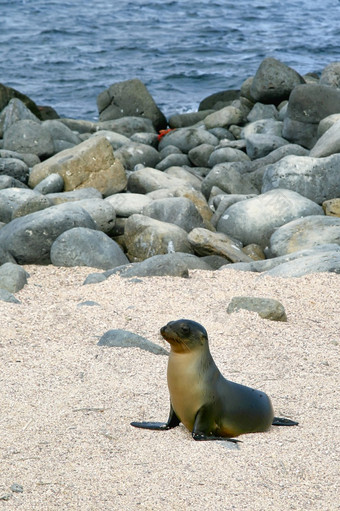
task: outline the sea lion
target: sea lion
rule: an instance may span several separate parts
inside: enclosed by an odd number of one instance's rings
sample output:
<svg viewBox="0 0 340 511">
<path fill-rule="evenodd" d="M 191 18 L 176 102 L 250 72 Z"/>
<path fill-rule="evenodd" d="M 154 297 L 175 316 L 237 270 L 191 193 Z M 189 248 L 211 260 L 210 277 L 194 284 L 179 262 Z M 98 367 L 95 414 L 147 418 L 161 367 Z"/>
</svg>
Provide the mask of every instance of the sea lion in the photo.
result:
<svg viewBox="0 0 340 511">
<path fill-rule="evenodd" d="M 163 337 L 171 345 L 171 350 L 168 363 L 167 378 L 170 395 L 170 413 L 167 423 L 149 422 L 132 422 L 131 425 L 140 428 L 159 430 L 166 430 L 176 427 L 182 422 L 192 435 L 195 440 L 226 440 L 234 442 L 239 441 L 232 438 L 246 433 L 267 431 L 271 425 L 280 425 L 291 426 L 299 424 L 288 419 L 274 417 L 273 408 L 269 397 L 263 392 L 228 380 L 223 377 L 216 365 L 210 353 L 207 333 L 204 327 L 197 322 L 185 319 L 170 322 L 161 328 L 160 332 Z"/>
</svg>

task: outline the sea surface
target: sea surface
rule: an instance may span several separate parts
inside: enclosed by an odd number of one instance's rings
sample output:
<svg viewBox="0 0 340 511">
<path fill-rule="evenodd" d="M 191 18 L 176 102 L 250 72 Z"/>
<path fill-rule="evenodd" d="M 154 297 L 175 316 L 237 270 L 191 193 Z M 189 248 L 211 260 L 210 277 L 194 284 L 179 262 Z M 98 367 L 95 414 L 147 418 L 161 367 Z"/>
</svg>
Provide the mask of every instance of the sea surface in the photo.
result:
<svg viewBox="0 0 340 511">
<path fill-rule="evenodd" d="M 247 77 L 253 75 L 263 59 L 268 56 L 275 57 L 303 74 L 309 72 L 320 72 L 328 63 L 340 60 L 340 0 L 304 0 L 270 1 L 186 0 L 107 0 L 88 1 L 24 0 L 0 0 L 0 82 L 29 95 L 38 105 L 52 105 L 61 116 L 94 120 L 98 118 L 96 99 L 99 93 L 115 82 L 136 78 L 142 80 L 165 115 L 196 110 L 200 101 L 210 94 L 222 90 L 238 88 Z"/>
</svg>

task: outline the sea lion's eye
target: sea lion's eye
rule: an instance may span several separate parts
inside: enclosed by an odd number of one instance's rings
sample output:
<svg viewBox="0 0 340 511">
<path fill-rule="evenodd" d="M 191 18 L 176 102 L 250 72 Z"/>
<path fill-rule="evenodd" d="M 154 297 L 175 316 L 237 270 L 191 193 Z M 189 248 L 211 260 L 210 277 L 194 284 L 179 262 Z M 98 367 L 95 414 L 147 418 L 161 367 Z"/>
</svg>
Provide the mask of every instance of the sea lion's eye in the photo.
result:
<svg viewBox="0 0 340 511">
<path fill-rule="evenodd" d="M 182 333 L 186 335 L 190 333 L 190 327 L 186 325 L 182 325 L 184 326 L 181 326 Z"/>
</svg>

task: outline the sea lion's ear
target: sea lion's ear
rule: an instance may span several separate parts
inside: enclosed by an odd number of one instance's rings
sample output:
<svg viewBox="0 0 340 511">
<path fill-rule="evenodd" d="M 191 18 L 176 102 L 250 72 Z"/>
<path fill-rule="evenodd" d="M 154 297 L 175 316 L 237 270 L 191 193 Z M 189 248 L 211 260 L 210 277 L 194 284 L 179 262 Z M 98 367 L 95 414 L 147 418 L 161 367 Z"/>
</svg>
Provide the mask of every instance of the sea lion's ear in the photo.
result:
<svg viewBox="0 0 340 511">
<path fill-rule="evenodd" d="M 190 333 L 190 328 L 188 324 L 185 323 L 181 325 L 181 332 L 186 336 L 188 336 Z"/>
</svg>

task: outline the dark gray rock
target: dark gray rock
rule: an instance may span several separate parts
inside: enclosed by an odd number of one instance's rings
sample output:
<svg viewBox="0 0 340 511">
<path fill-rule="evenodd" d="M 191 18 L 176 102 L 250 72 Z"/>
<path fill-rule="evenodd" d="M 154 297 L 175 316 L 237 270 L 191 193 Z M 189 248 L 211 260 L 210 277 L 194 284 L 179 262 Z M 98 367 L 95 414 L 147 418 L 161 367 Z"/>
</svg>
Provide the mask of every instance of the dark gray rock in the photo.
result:
<svg viewBox="0 0 340 511">
<path fill-rule="evenodd" d="M 110 202 L 103 199 L 97 198 L 91 198 L 89 199 L 82 199 L 77 202 L 77 206 L 78 205 L 88 212 L 92 219 L 96 225 L 97 229 L 102 232 L 109 236 L 111 236 L 114 231 L 116 218 L 116 213 L 114 208 Z"/>
<path fill-rule="evenodd" d="M 91 187 L 84 188 L 79 188 L 79 189 L 67 192 L 49 193 L 45 196 L 50 200 L 56 205 L 64 203 L 74 202 L 78 202 L 79 200 L 90 199 L 102 199 L 102 195 L 100 191 L 95 188 Z"/>
<path fill-rule="evenodd" d="M 6 86 L 0 83 L 0 111 L 2 111 L 6 106 L 12 98 L 17 98 L 21 100 L 39 119 L 41 118 L 38 106 L 27 96 L 23 94 L 15 89 Z"/>
<path fill-rule="evenodd" d="M 264 273 L 263 275 L 274 277 L 282 277 L 286 278 L 301 277 L 307 274 L 325 272 L 340 273 L 340 252 L 332 250 L 328 252 L 324 252 L 314 255 L 304 257 L 297 260 L 286 262 Z"/>
<path fill-rule="evenodd" d="M 2 149 L 0 149 L 0 158 L 11 158 L 18 159 L 22 161 L 30 168 L 39 163 L 40 163 L 40 159 L 37 155 L 29 153 L 19 153 L 19 152 Z"/>
<path fill-rule="evenodd" d="M 107 269 L 123 265 L 129 262 L 119 245 L 105 234 L 103 232 L 81 227 L 75 227 L 64 232 L 54 241 L 51 247 L 50 256 L 53 265 L 69 267 L 78 266 L 87 266 L 96 268 Z"/>
<path fill-rule="evenodd" d="M 5 108 L 2 111 L 0 115 L 0 138 L 2 138 L 4 133 L 11 125 L 20 120 L 25 120 L 29 119 L 34 121 L 40 123 L 40 119 L 35 115 L 31 111 L 21 100 L 17 98 L 12 98 L 9 102 Z"/>
<path fill-rule="evenodd" d="M 97 344 L 99 346 L 115 347 L 126 348 L 139 348 L 157 355 L 168 355 L 168 351 L 145 338 L 132 332 L 120 329 L 114 329 L 106 332 L 102 336 Z"/>
<path fill-rule="evenodd" d="M 0 246 L 13 257 L 18 264 L 48 264 L 51 262 L 50 257 L 50 250 L 53 243 L 61 233 L 74 227 L 86 227 L 96 230 L 96 226 L 89 214 L 82 208 L 72 203 L 53 206 L 42 211 L 35 212 L 20 218 L 16 218 L 0 229 Z"/>
<path fill-rule="evenodd" d="M 130 143 L 130 139 L 126 136 L 116 132 L 107 130 L 101 130 L 94 133 L 90 136 L 93 137 L 105 137 L 109 142 L 114 150 L 116 150 L 122 146 L 126 144 Z"/>
<path fill-rule="evenodd" d="M 143 194 L 131 193 L 118 193 L 108 197 L 103 200 L 109 203 L 115 211 L 117 216 L 124 217 L 128 217 L 132 215 L 137 213 L 142 214 L 143 208 L 152 202 L 152 199 L 147 196 Z"/>
<path fill-rule="evenodd" d="M 172 115 L 169 119 L 169 125 L 172 129 L 192 126 L 197 123 L 201 121 L 208 115 L 215 110 L 209 109 L 207 110 L 201 110 L 197 112 L 192 112 L 180 114 L 176 114 Z"/>
<path fill-rule="evenodd" d="M 144 117 L 150 119 L 157 130 L 165 129 L 167 125 L 167 121 L 165 117 L 154 101 L 144 84 L 137 78 L 113 84 L 99 95 L 97 99 L 97 103 L 100 121 L 104 121 L 114 119 L 130 116 Z"/>
<path fill-rule="evenodd" d="M 328 86 L 316 84 L 304 84 L 296 87 L 292 92 L 290 97 L 286 116 L 284 122 L 282 136 L 291 142 L 299 144 L 310 149 L 314 146 L 317 140 L 317 131 L 319 122 L 324 118 L 340 111 L 340 90 Z"/>
<path fill-rule="evenodd" d="M 61 175 L 57 173 L 54 173 L 49 175 L 41 181 L 34 187 L 34 191 L 36 191 L 42 194 L 59 193 L 63 191 L 64 189 L 64 181 Z"/>
<path fill-rule="evenodd" d="M 340 62 L 332 62 L 325 67 L 322 72 L 319 81 L 321 85 L 324 85 L 334 87 L 339 89 L 340 87 Z"/>
<path fill-rule="evenodd" d="M 296 86 L 305 82 L 305 80 L 294 70 L 283 63 L 273 58 L 269 57 L 263 60 L 258 69 L 252 81 L 250 89 L 251 95 L 256 101 L 264 103 L 272 103 L 276 105 L 289 98 L 290 93 Z"/>
<path fill-rule="evenodd" d="M 257 188 L 252 184 L 248 175 L 243 175 L 237 170 L 244 164 L 239 162 L 230 162 L 228 163 L 224 163 L 214 166 L 210 172 L 203 181 L 201 187 L 202 192 L 207 199 L 209 198 L 212 187 L 217 186 L 226 193 L 231 194 L 258 194 L 259 192 Z"/>
<path fill-rule="evenodd" d="M 240 95 L 240 90 L 227 90 L 214 93 L 205 98 L 200 102 L 198 110 L 200 111 L 209 109 L 218 110 L 230 104 L 235 100 L 239 99 Z"/>
<path fill-rule="evenodd" d="M 208 164 L 209 158 L 212 153 L 215 149 L 214 145 L 208 144 L 202 144 L 194 148 L 189 151 L 188 156 L 193 165 L 201 167 L 206 167 L 210 166 Z"/>
<path fill-rule="evenodd" d="M 29 169 L 27 165 L 21 160 L 13 158 L 4 158 L 0 157 L 0 175 L 6 175 L 11 177 L 21 182 L 22 183 L 27 184 L 29 175 Z"/>
<path fill-rule="evenodd" d="M 134 133 L 130 138 L 131 142 L 133 142 L 147 145 L 151 146 L 156 149 L 158 148 L 158 135 L 154 133 Z"/>
<path fill-rule="evenodd" d="M 0 301 L 8 302 L 9 303 L 20 304 L 21 302 L 11 293 L 6 290 L 0 288 Z"/>
<path fill-rule="evenodd" d="M 319 215 L 323 213 L 322 208 L 310 200 L 293 191 L 281 189 L 277 189 L 247 200 L 237 202 L 228 208 L 221 217 L 217 225 L 217 230 L 239 240 L 245 245 L 255 243 L 259 245 L 264 249 L 267 245 L 271 236 L 278 228 L 294 219 L 304 216 L 315 215 Z"/>
<path fill-rule="evenodd" d="M 164 171 L 170 167 L 175 166 L 190 166 L 190 160 L 186 154 L 170 154 L 159 162 L 155 167 L 155 168 L 159 170 Z"/>
<path fill-rule="evenodd" d="M 269 251 L 272 256 L 278 256 L 305 249 L 309 249 L 319 245 L 330 244 L 340 244 L 340 218 L 331 216 L 327 216 L 313 215 L 302 218 L 298 218 L 278 228 L 272 235 L 270 239 Z"/>
<path fill-rule="evenodd" d="M 282 146 L 290 144 L 289 142 L 283 138 L 274 135 L 255 134 L 249 135 L 246 139 L 246 152 L 250 159 L 255 159 L 262 158 L 268 155 L 268 154 Z"/>
<path fill-rule="evenodd" d="M 148 167 L 149 166 L 154 168 L 160 161 L 160 156 L 157 150 L 149 145 L 131 142 L 123 146 L 122 146 L 115 151 L 115 157 L 120 160 L 123 165 L 125 169 L 133 170 L 136 165 L 141 164 Z"/>
<path fill-rule="evenodd" d="M 249 136 L 258 134 L 276 136 L 282 136 L 282 132 L 283 124 L 282 122 L 274 119 L 263 119 L 256 121 L 252 122 L 243 127 L 241 133 L 241 137 L 247 139 Z"/>
<path fill-rule="evenodd" d="M 204 144 L 209 144 L 215 146 L 217 145 L 219 141 L 218 138 L 213 135 L 206 130 L 202 128 L 181 128 L 170 132 L 164 136 L 162 138 L 159 144 L 159 151 L 163 150 L 167 145 L 173 145 L 179 148 L 182 152 L 187 154 L 190 150 L 199 145 Z"/>
<path fill-rule="evenodd" d="M 249 161 L 249 156 L 241 150 L 235 148 L 229 147 L 219 147 L 214 150 L 211 154 L 208 160 L 208 166 L 213 167 L 221 163 L 228 162 L 240 162 Z"/>
<path fill-rule="evenodd" d="M 19 205 L 12 213 L 12 219 L 24 216 L 34 212 L 43 210 L 54 205 L 46 196 L 39 194 L 40 195 L 30 197 Z"/>
<path fill-rule="evenodd" d="M 189 232 L 196 227 L 203 227 L 204 225 L 203 219 L 192 201 L 184 197 L 175 197 L 155 200 L 143 208 L 142 214 L 161 221 L 176 225 Z"/>
<path fill-rule="evenodd" d="M 27 283 L 27 278 L 29 275 L 22 267 L 16 264 L 10 263 L 12 262 L 8 262 L 0 266 L 0 288 L 5 290 L 11 293 L 15 293 L 23 288 Z"/>
<path fill-rule="evenodd" d="M 265 104 L 257 102 L 253 107 L 249 113 L 247 117 L 247 121 L 250 122 L 254 122 L 262 119 L 269 118 L 275 119 L 278 120 L 278 116 L 279 116 L 277 108 L 272 104 Z"/>
<path fill-rule="evenodd" d="M 217 255 L 222 256 L 232 262 L 250 262 L 251 258 L 246 255 L 242 250 L 242 243 L 232 239 L 223 233 L 217 232 L 212 232 L 206 229 L 200 228 L 195 228 L 189 233 L 188 238 L 193 247 L 195 252 L 199 255 Z"/>
<path fill-rule="evenodd" d="M 0 175 L 0 190 L 1 190 L 9 188 L 21 188 L 28 189 L 28 186 L 23 183 L 20 181 L 10 176 L 6 175 Z"/>
<path fill-rule="evenodd" d="M 166 173 L 159 170 L 148 167 L 142 169 L 134 171 L 129 175 L 128 182 L 128 190 L 133 193 L 142 194 L 148 193 L 153 191 L 158 190 L 165 188 L 175 188 L 184 184 L 182 180 L 171 176 Z"/>
<path fill-rule="evenodd" d="M 42 158 L 46 158 L 54 154 L 54 146 L 52 137 L 49 131 L 43 128 L 41 124 L 32 120 L 21 120 L 11 125 L 6 131 L 4 135 L 4 141 L 3 148 L 9 150 L 26 153 L 32 153 Z"/>
<path fill-rule="evenodd" d="M 274 321 L 281 321 L 286 322 L 287 318 L 285 310 L 283 305 L 277 300 L 269 298 L 256 297 L 238 296 L 234 296 L 228 306 L 227 311 L 229 314 L 242 309 L 255 312 L 262 318 Z"/>
<path fill-rule="evenodd" d="M 24 203 L 28 200 L 32 198 L 40 197 L 39 193 L 29 189 L 23 188 L 8 188 L 0 190 L 0 221 L 7 223 L 11 221 L 16 210 Z"/>
<path fill-rule="evenodd" d="M 132 116 L 122 117 L 123 118 L 107 121 L 100 122 L 95 126 L 97 131 L 105 130 L 103 131 L 109 130 L 118 133 L 127 137 L 131 137 L 134 133 L 141 132 L 154 133 L 156 132 L 151 120 L 147 118 L 141 117 Z"/>
<path fill-rule="evenodd" d="M 78 144 L 82 142 L 81 138 L 69 128 L 65 124 L 58 120 L 47 120 L 42 122 L 42 127 L 49 131 L 52 137 L 54 145 L 54 152 L 56 153 L 73 146 Z"/>
<path fill-rule="evenodd" d="M 283 188 L 293 190 L 321 205 L 326 200 L 339 196 L 340 192 L 340 154 L 335 154 L 325 158 L 316 158 L 292 156 L 288 156 L 273 164 L 266 167 L 263 177 L 262 194 L 272 189 Z"/>
</svg>

